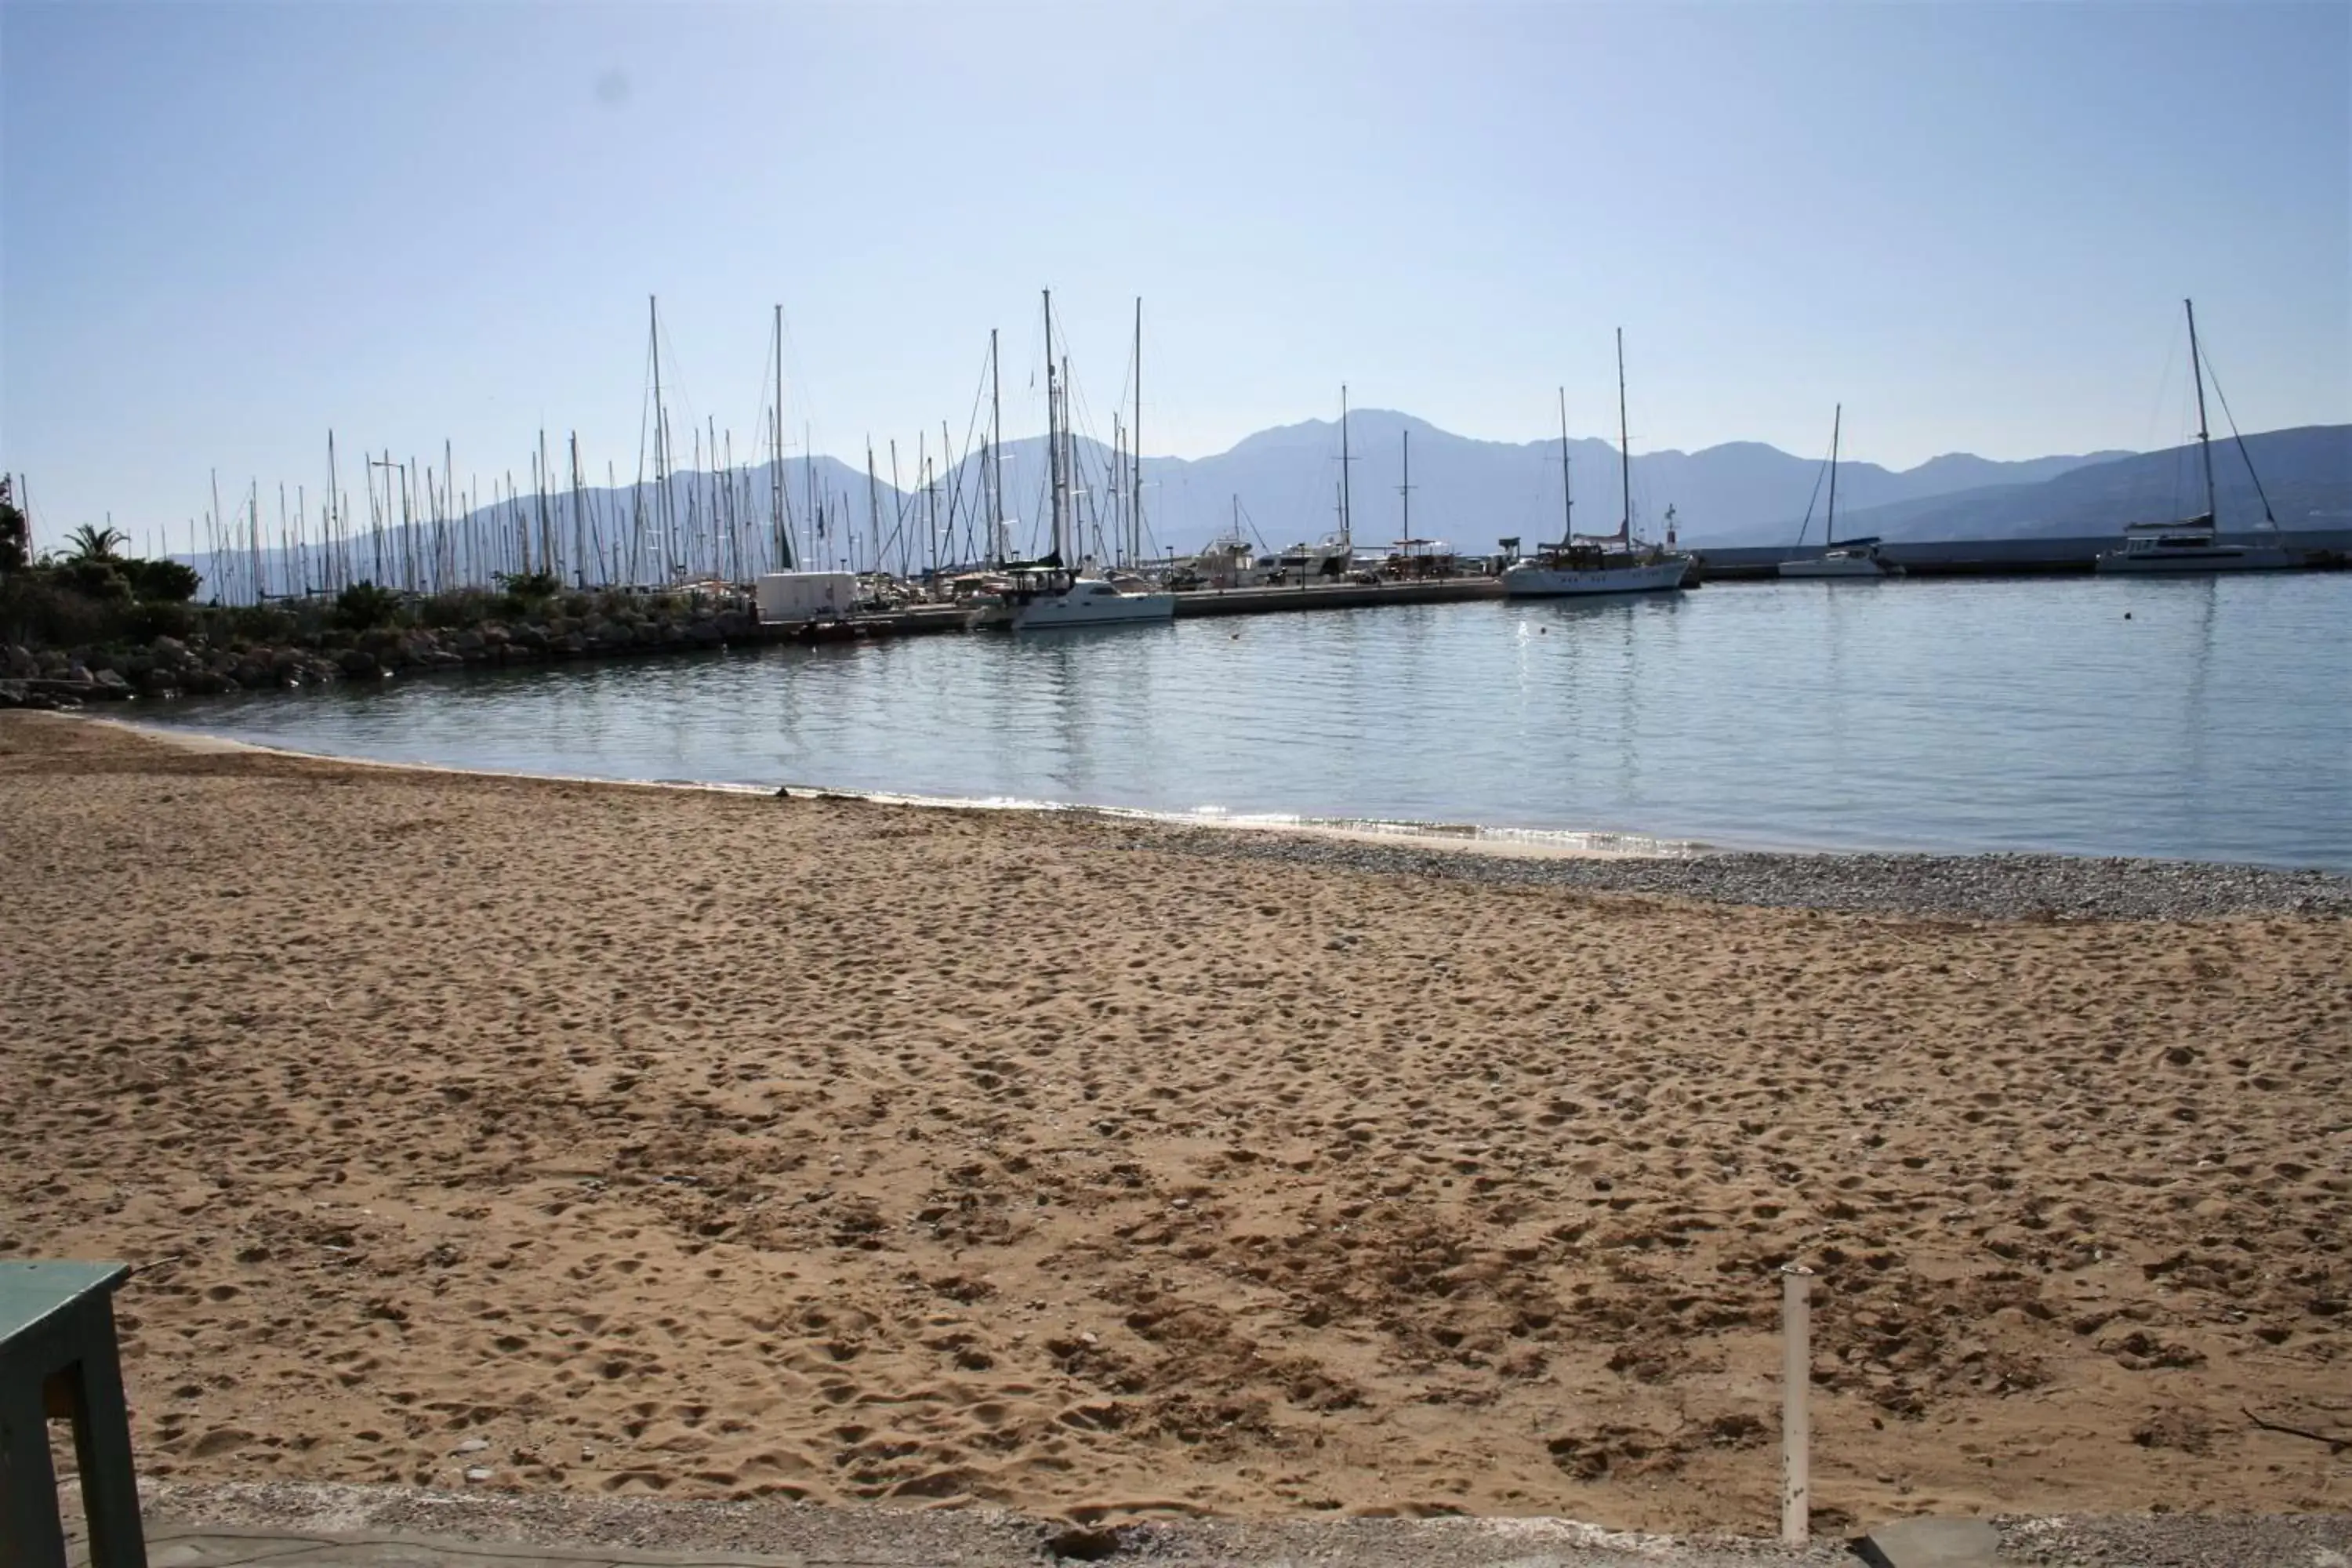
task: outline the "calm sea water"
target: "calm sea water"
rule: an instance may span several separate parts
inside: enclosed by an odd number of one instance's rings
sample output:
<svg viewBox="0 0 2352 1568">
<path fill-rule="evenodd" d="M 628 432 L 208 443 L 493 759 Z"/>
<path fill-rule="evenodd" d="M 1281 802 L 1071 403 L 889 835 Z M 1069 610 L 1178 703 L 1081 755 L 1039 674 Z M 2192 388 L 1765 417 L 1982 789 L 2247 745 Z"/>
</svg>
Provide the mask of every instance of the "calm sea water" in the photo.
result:
<svg viewBox="0 0 2352 1568">
<path fill-rule="evenodd" d="M 1716 585 L 1687 595 L 1606 602 L 1403 607 L 1181 622 L 1167 627 L 1029 636 L 981 635 L 404 680 L 377 688 L 189 701 L 141 716 L 273 745 L 363 757 L 618 778 L 806 784 L 940 796 L 1644 833 L 1733 846 L 2054 850 L 2252 861 L 2352 871 L 2352 574 L 2282 574 L 2164 581 L 2095 579 Z"/>
</svg>

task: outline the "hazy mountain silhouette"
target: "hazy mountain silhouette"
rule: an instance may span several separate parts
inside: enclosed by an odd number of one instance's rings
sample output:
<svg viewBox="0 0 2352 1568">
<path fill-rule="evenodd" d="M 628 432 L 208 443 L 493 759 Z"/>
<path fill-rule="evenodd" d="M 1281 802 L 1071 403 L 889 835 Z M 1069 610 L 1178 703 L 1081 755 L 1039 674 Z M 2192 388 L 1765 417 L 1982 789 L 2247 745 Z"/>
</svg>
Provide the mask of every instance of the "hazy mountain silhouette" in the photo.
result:
<svg viewBox="0 0 2352 1568">
<path fill-rule="evenodd" d="M 1560 446 L 1557 440 L 1510 444 L 1460 437 L 1396 410 L 1362 409 L 1349 420 L 1347 487 L 1353 537 L 1368 549 L 1397 538 L 1409 521 L 1401 487 L 1409 433 L 1411 465 L 1410 528 L 1416 536 L 1445 538 L 1465 552 L 1491 552 L 1498 538 L 1555 539 L 1564 527 Z M 1155 552 L 1189 552 L 1233 527 L 1237 500 L 1244 531 L 1272 547 L 1320 537 L 1338 527 L 1342 465 L 1339 422 L 1316 420 L 1260 431 L 1213 458 L 1144 459 L 1145 510 Z M 1826 465 L 1758 443 L 1731 443 L 1695 452 L 1636 452 L 1631 463 L 1636 532 L 1659 537 L 1665 506 L 1675 506 L 1681 538 L 1691 542 L 1761 542 L 1795 531 Z M 2117 455 L 2100 453 L 2002 462 L 1954 453 L 1900 472 L 1865 462 L 1839 464 L 1841 510 L 1927 498 L 1999 484 L 2029 484 Z M 1569 479 L 1578 531 L 1612 532 L 1624 514 L 1620 459 L 1613 443 L 1587 437 L 1569 443 Z M 1006 510 L 1024 521 L 1043 516 L 1044 442 L 1034 437 L 1006 444 Z M 1080 510 L 1098 501 L 1108 453 L 1081 438 L 1079 468 L 1090 480 Z"/>
<path fill-rule="evenodd" d="M 2037 485 L 2004 484 L 1850 510 L 1843 503 L 1843 464 L 1838 532 L 1841 538 L 1876 534 L 1890 540 L 1925 541 L 2088 536 L 2118 532 L 2127 522 L 2175 521 L 2201 513 L 2206 506 L 2199 450 L 2193 445 L 2079 467 Z M 2352 426 L 2301 427 L 2247 436 L 2242 455 L 2234 441 L 2216 441 L 2212 448 L 2218 521 L 2225 531 L 2262 527 L 2265 502 L 2282 530 L 2352 527 Z"/>
<path fill-rule="evenodd" d="M 583 489 L 577 517 L 569 491 L 488 508 L 439 525 L 355 531 L 346 552 L 351 574 L 394 583 L 473 580 L 518 565 L 524 539 L 539 565 L 551 539 L 566 581 L 665 580 L 665 561 L 697 575 L 771 570 L 776 561 L 769 464 L 719 477 L 689 472 L 672 477 L 667 548 L 656 486 Z M 2194 447 L 2146 454 L 2101 453 L 2005 462 L 1953 453 L 1901 471 L 1852 461 L 1838 465 L 1839 535 L 1914 540 L 2110 534 L 2131 521 L 2187 516 L 2203 508 Z M 1460 437 L 1394 410 L 1365 409 L 1350 418 L 1347 487 L 1358 547 L 1382 548 L 1408 524 L 1401 485 L 1407 435 L 1411 435 L 1411 531 L 1483 554 L 1511 535 L 1527 545 L 1559 537 L 1563 522 L 1559 442 L 1496 443 Z M 1189 553 L 1234 524 L 1269 548 L 1321 537 L 1337 526 L 1342 466 L 1338 423 L 1315 420 L 1261 431 L 1212 458 L 1144 459 L 1148 552 Z M 987 558 L 982 459 L 971 452 L 923 489 L 903 455 L 899 486 L 832 457 L 786 459 L 783 487 L 800 566 L 871 565 L 877 557 L 893 571 Z M 1675 507 L 1681 542 L 1697 547 L 1793 543 L 1811 508 L 1810 538 L 1818 542 L 1826 499 L 1823 461 L 1748 442 L 1633 455 L 1631 467 L 1635 532 L 1659 539 L 1666 507 Z M 2352 512 L 2352 426 L 2316 426 L 2252 435 L 2245 442 L 2282 527 L 2341 526 Z M 1036 436 L 1005 444 L 1003 466 L 1005 531 L 1016 556 L 1046 549 L 1045 442 Z M 1577 531 L 1609 533 L 1622 516 L 1620 458 L 1612 442 L 1587 437 L 1568 444 Z M 1108 447 L 1080 437 L 1073 492 L 1081 551 L 1112 556 L 1119 535 Z M 2224 527 L 2259 523 L 2262 505 L 2234 442 L 2214 447 Z M 332 580 L 314 542 L 293 572 L 274 549 L 261 554 L 273 592 Z M 250 556 L 190 557 L 208 579 L 205 595 L 247 597 Z M 438 552 L 446 565 L 438 576 L 412 569 Z"/>
</svg>

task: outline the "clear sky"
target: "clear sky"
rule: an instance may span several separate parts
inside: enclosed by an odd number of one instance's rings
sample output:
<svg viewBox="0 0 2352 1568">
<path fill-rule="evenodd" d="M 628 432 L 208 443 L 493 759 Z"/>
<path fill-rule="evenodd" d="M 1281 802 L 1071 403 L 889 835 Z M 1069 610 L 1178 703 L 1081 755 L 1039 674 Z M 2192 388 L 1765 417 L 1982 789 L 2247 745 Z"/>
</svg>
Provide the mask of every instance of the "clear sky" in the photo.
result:
<svg viewBox="0 0 2352 1568">
<path fill-rule="evenodd" d="M 1530 440 L 1551 428 L 1560 383 L 1578 434 L 1614 434 L 1611 329 L 1626 329 L 1636 451 L 1751 438 L 1812 454 L 1843 399 L 1849 456 L 1902 468 L 1950 449 L 2003 458 L 2168 444 L 2181 435 L 2179 299 L 2195 296 L 2208 350 L 2245 428 L 2352 420 L 2352 7 L 2345 4 L 1313 5 L 107 4 L 6 0 L 0 23 L 0 467 L 27 474 L 42 540 L 109 512 L 138 540 L 201 513 L 215 467 L 225 491 L 324 481 L 326 440 L 435 460 L 453 442 L 458 475 L 526 474 L 539 429 L 578 433 L 591 471 L 635 473 L 645 392 L 646 296 L 660 296 L 674 425 L 731 426 L 741 457 L 760 423 L 772 305 L 786 310 L 791 437 L 863 463 L 863 440 L 967 426 L 992 326 L 1003 328 L 1008 436 L 1040 427 L 1038 289 L 1051 286 L 1100 433 L 1124 378 L 1134 297 L 1146 300 L 1146 450 L 1203 456 L 1264 426 L 1336 415 L 1339 390 L 1470 436 Z"/>
</svg>

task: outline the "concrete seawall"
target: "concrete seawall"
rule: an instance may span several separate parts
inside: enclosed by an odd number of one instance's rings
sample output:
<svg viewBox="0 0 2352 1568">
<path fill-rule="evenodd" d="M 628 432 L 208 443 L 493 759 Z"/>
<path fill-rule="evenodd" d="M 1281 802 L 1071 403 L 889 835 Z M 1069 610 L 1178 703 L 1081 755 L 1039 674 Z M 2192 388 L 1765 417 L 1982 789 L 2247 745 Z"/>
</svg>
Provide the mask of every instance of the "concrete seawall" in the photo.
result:
<svg viewBox="0 0 2352 1568">
<path fill-rule="evenodd" d="M 2053 574 L 2092 572 L 2100 554 L 2119 546 L 2119 535 L 1972 541 L 1888 542 L 1881 546 L 1881 555 L 1916 575 Z M 2301 553 L 2312 569 L 2340 568 L 2352 562 L 2352 528 L 2223 532 L 2218 537 L 2224 544 L 2275 546 Z M 1717 581 L 1772 578 L 1782 561 L 1819 557 L 1823 552 L 1819 545 L 1797 548 L 1784 546 L 1696 547 L 1705 578 Z"/>
</svg>

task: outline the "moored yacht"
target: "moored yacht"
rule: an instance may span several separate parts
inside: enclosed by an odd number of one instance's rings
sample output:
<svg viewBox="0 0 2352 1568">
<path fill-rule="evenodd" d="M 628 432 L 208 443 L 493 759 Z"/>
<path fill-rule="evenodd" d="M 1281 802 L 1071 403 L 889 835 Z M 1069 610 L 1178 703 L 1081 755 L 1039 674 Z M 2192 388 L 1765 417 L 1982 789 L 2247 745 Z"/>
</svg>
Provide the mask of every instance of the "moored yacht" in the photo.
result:
<svg viewBox="0 0 2352 1568">
<path fill-rule="evenodd" d="M 1617 334 L 1621 425 L 1621 470 L 1625 503 L 1619 531 L 1608 536 L 1580 537 L 1575 533 L 1568 478 L 1570 458 L 1563 390 L 1561 397 L 1561 452 L 1565 528 L 1561 542 L 1538 546 L 1534 555 L 1507 566 L 1500 576 L 1506 597 L 1551 597 L 1678 590 L 1684 586 L 1690 563 L 1688 555 L 1633 539 L 1631 525 L 1630 446 L 1625 419 L 1622 332 Z"/>
<path fill-rule="evenodd" d="M 1066 572 L 1052 561 L 1020 563 L 1009 569 L 1014 584 L 1004 599 L 1007 612 L 1003 623 L 1014 630 L 1034 630 L 1172 620 L 1176 595 L 1133 581 L 1118 582 L 1081 571 Z"/>
<path fill-rule="evenodd" d="M 2299 564 L 2290 552 L 2277 546 L 2221 543 L 2211 513 L 2177 522 L 2147 522 L 2126 525 L 2121 548 L 2101 554 L 2095 565 L 2100 573 L 2210 572 L 2288 569 Z"/>
<path fill-rule="evenodd" d="M 2192 301 L 2184 300 L 2196 392 L 2200 446 L 2207 505 L 2203 515 L 2176 521 L 2127 524 L 2120 547 L 2099 555 L 2095 569 L 2102 574 L 2206 573 L 2290 569 L 2301 564 L 2293 553 L 2274 544 L 2223 544 L 2216 527 L 2217 502 L 2204 392 L 2201 353 L 2199 346 Z M 2263 502 L 2265 524 L 2274 534 L 2278 526 L 2241 437 L 2237 445 Z"/>
<path fill-rule="evenodd" d="M 1175 595 L 1134 580 L 1125 584 L 1110 581 L 1082 562 L 1076 567 L 1066 566 L 1066 542 L 1072 534 L 1070 496 L 1076 458 L 1069 442 L 1066 375 L 1060 371 L 1054 355 L 1050 290 L 1045 294 L 1050 489 L 1053 544 L 1051 553 L 1040 560 L 1006 565 L 1013 585 L 1003 597 L 1003 624 L 1016 631 L 1171 621 L 1174 616 Z"/>
<path fill-rule="evenodd" d="M 1823 554 L 1780 562 L 1776 574 L 1783 579 L 1879 579 L 1905 574 L 1901 564 L 1885 559 L 1880 551 L 1881 541 L 1874 536 L 1839 542 L 1835 539 L 1835 506 L 1842 419 L 1842 403 L 1833 413 L 1832 446 L 1828 466 L 1828 503 Z M 1798 545 L 1802 546 L 1805 529 L 1810 525 L 1810 507 L 1806 523 L 1801 526 Z"/>
</svg>

